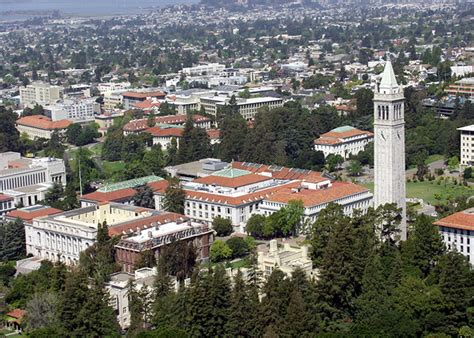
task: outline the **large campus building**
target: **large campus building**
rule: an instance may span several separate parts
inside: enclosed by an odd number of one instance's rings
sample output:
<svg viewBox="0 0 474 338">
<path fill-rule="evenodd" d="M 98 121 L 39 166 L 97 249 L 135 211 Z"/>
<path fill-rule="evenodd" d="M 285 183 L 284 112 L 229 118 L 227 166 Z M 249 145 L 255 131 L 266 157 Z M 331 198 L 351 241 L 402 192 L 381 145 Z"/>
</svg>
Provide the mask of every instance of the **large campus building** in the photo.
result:
<svg viewBox="0 0 474 338">
<path fill-rule="evenodd" d="M 186 193 L 185 210 L 185 215 L 194 220 L 206 223 L 210 225 L 215 217 L 221 217 L 230 219 L 235 231 L 244 232 L 246 223 L 252 214 L 256 213 L 270 215 L 294 200 L 302 201 L 304 206 L 304 218 L 309 221 L 314 221 L 319 213 L 323 209 L 331 202 L 339 203 L 343 206 L 346 213 L 350 214 L 356 209 L 366 210 L 372 204 L 372 195 L 368 189 L 352 183 L 344 182 L 333 182 L 319 173 L 309 170 L 262 165 L 253 163 L 235 162 L 224 168 L 218 165 L 212 170 L 213 166 L 204 161 L 198 177 L 191 180 L 186 179 L 194 174 L 188 172 L 182 185 Z M 162 205 L 163 193 L 155 192 L 155 206 Z M 173 172 L 178 175 L 179 169 Z"/>
<path fill-rule="evenodd" d="M 33 140 L 38 138 L 51 139 L 52 134 L 56 132 L 63 135 L 66 130 L 72 123 L 72 122 L 66 119 L 52 121 L 49 117 L 41 115 L 32 115 L 19 118 L 16 122 L 16 128 L 20 134 L 25 134 L 28 138 Z"/>
<path fill-rule="evenodd" d="M 474 165 L 474 125 L 470 125 L 456 129 L 460 132 L 460 164 L 465 167 Z"/>
<path fill-rule="evenodd" d="M 350 126 L 344 126 L 342 127 L 336 128 L 328 132 L 323 134 L 314 142 L 316 151 L 320 151 L 324 153 L 325 157 L 329 155 L 339 155 L 346 159 L 363 151 L 368 144 L 373 141 L 373 133 L 367 131 L 363 131 Z"/>
<path fill-rule="evenodd" d="M 20 103 L 25 106 L 29 106 L 32 107 L 36 104 L 43 105 L 52 104 L 61 99 L 63 88 L 59 86 L 50 85 L 49 83 L 35 82 L 24 87 L 20 87 Z"/>
<path fill-rule="evenodd" d="M 474 248 L 470 247 L 472 243 L 474 246 L 474 207 L 451 215 L 436 221 L 434 224 L 438 226 L 441 237 L 445 245 L 448 250 L 454 250 L 466 256 L 472 265 L 474 262 Z"/>
<path fill-rule="evenodd" d="M 55 182 L 64 185 L 66 184 L 66 178 L 65 165 L 63 159 L 49 158 L 35 158 L 33 159 L 21 157 L 20 153 L 10 152 L 0 153 L 0 192 L 13 199 L 13 205 L 31 206 L 44 199 L 46 192 Z"/>
<path fill-rule="evenodd" d="M 161 246 L 170 243 L 175 238 L 186 240 L 196 240 L 202 246 L 197 246 L 201 251 L 200 258 L 207 259 L 212 232 L 208 230 L 206 225 L 191 223 L 183 215 L 117 203 L 101 203 L 99 204 L 34 219 L 32 224 L 25 224 L 26 246 L 26 253 L 38 258 L 62 262 L 68 265 L 73 265 L 78 262 L 80 253 L 95 243 L 99 224 L 107 223 L 109 235 L 123 237 L 122 241 L 117 245 L 117 261 L 125 271 L 133 271 L 141 253 L 146 250 L 153 250 L 158 254 Z"/>
</svg>

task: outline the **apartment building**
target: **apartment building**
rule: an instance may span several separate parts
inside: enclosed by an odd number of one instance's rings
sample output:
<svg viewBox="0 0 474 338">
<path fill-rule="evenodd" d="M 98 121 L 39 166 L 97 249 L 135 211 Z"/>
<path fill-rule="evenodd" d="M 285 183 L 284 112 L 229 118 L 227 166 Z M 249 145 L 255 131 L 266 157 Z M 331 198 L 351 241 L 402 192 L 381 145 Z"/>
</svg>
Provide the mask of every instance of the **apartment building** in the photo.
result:
<svg viewBox="0 0 474 338">
<path fill-rule="evenodd" d="M 59 86 L 50 85 L 49 83 L 35 82 L 24 87 L 20 87 L 20 102 L 23 106 L 27 106 L 32 107 L 36 104 L 43 105 L 51 104 L 61 99 L 63 88 Z"/>
<path fill-rule="evenodd" d="M 474 165 L 474 125 L 470 125 L 456 129 L 460 132 L 460 164 L 465 167 Z"/>
<path fill-rule="evenodd" d="M 319 138 L 314 141 L 314 150 L 323 152 L 325 157 L 329 155 L 339 155 L 346 159 L 363 151 L 368 144 L 373 141 L 374 137 L 373 133 L 367 131 L 363 131 L 350 126 L 341 126 L 343 127 L 336 128 L 326 133 L 322 134 Z"/>
</svg>

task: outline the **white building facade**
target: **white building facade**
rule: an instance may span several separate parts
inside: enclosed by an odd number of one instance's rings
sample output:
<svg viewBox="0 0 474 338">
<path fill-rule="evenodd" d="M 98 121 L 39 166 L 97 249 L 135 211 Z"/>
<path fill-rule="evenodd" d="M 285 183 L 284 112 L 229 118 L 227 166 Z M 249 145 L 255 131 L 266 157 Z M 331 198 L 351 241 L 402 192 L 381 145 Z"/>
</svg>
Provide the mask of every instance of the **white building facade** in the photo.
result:
<svg viewBox="0 0 474 338">
<path fill-rule="evenodd" d="M 346 159 L 353 155 L 357 155 L 359 152 L 364 151 L 366 146 L 373 141 L 373 134 L 369 132 L 360 130 L 349 126 L 344 126 L 331 130 L 330 132 L 323 134 L 314 142 L 316 151 L 320 151 L 324 153 L 325 157 L 332 155 L 339 155 Z"/>
<path fill-rule="evenodd" d="M 470 125 L 458 129 L 460 132 L 460 164 L 465 167 L 474 165 L 474 125 Z"/>
<path fill-rule="evenodd" d="M 56 121 L 66 119 L 74 122 L 89 121 L 94 120 L 95 114 L 100 114 L 100 104 L 95 101 L 95 99 L 90 98 L 88 99 L 67 99 L 59 103 L 45 107 L 47 114 L 51 119 L 52 121 Z"/>
</svg>

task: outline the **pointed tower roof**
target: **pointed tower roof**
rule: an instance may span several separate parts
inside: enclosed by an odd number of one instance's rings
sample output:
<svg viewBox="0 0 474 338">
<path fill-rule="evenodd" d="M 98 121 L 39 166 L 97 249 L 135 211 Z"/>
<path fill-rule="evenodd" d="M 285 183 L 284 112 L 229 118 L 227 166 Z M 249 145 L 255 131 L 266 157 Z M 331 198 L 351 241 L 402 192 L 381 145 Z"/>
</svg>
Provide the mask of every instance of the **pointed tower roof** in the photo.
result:
<svg viewBox="0 0 474 338">
<path fill-rule="evenodd" d="M 385 67 L 382 75 L 382 79 L 380 84 L 380 88 L 390 89 L 394 88 L 398 88 L 398 85 L 394 71 L 390 60 L 388 60 L 385 65 Z"/>
</svg>

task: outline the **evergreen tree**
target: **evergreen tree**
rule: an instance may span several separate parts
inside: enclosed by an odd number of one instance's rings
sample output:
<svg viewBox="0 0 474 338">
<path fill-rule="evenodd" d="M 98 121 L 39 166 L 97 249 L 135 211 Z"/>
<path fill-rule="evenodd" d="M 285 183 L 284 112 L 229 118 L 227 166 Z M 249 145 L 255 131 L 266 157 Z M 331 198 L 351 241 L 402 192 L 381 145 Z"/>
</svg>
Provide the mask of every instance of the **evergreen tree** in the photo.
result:
<svg viewBox="0 0 474 338">
<path fill-rule="evenodd" d="M 153 190 L 148 185 L 144 185 L 136 188 L 136 192 L 134 196 L 133 197 L 133 202 L 135 206 L 138 206 L 146 208 L 155 209 L 155 205 L 154 196 Z"/>
<path fill-rule="evenodd" d="M 174 165 L 178 163 L 178 147 L 176 138 L 172 138 L 169 145 L 167 147 L 167 151 L 166 164 L 169 165 Z"/>
<path fill-rule="evenodd" d="M 197 272 L 196 273 L 192 280 L 189 292 L 188 304 L 189 318 L 189 334 L 192 336 L 196 336 L 209 337 L 212 329 L 210 327 L 211 318 L 213 314 L 212 302 L 209 298 L 208 292 L 211 287 L 212 279 L 212 271 L 208 272 Z"/>
<path fill-rule="evenodd" d="M 151 147 L 150 151 L 145 152 L 143 159 L 143 163 L 144 169 L 147 175 L 151 174 L 159 176 L 164 176 L 165 174 L 163 170 L 165 163 L 165 158 L 160 144 L 156 144 Z"/>
<path fill-rule="evenodd" d="M 108 293 L 104 289 L 102 281 L 95 281 L 91 288 L 87 290 L 86 298 L 77 316 L 81 323 L 79 327 L 73 335 L 99 337 L 119 337 L 119 327 L 114 310 L 109 305 L 111 301 Z"/>
<path fill-rule="evenodd" d="M 282 335 L 290 337 L 300 337 L 308 335 L 311 331 L 311 327 L 309 327 L 309 320 L 310 314 L 307 310 L 301 291 L 294 289 L 290 296 L 290 301 L 287 308 L 285 317 L 284 321 L 282 325 Z"/>
<path fill-rule="evenodd" d="M 88 283 L 86 274 L 79 270 L 75 270 L 69 274 L 65 282 L 64 292 L 60 300 L 59 315 L 60 321 L 62 328 L 61 328 L 65 335 L 73 336 L 83 334 L 83 327 L 84 323 L 82 322 L 83 318 L 79 315 L 81 307 L 87 299 L 88 295 Z"/>
<path fill-rule="evenodd" d="M 234 283 L 230 299 L 229 316 L 225 327 L 226 335 L 230 337 L 243 337 L 252 336 L 253 329 L 252 324 L 252 318 L 249 317 L 252 312 L 251 303 L 246 285 L 243 279 L 242 272 L 239 270 L 236 275 L 233 282 Z"/>
<path fill-rule="evenodd" d="M 324 250 L 323 258 L 320 267 L 320 274 L 318 284 L 318 288 L 320 299 L 320 310 L 323 314 L 324 320 L 328 326 L 328 330 L 336 330 L 336 326 L 342 325 L 346 321 L 350 319 L 354 314 L 354 300 L 359 295 L 361 286 L 361 278 L 357 266 L 358 246 L 355 244 L 357 240 L 354 229 L 349 222 L 339 222 L 337 220 Z"/>
<path fill-rule="evenodd" d="M 348 219 L 344 215 L 342 207 L 339 204 L 331 203 L 321 211 L 312 227 L 310 240 L 312 249 L 311 254 L 312 261 L 315 266 L 320 266 L 322 263 L 325 249 L 336 225 L 342 223 L 348 222 Z"/>
<path fill-rule="evenodd" d="M 208 293 L 209 300 L 212 310 L 208 325 L 208 336 L 220 336 L 225 331 L 225 327 L 229 316 L 230 296 L 230 282 L 226 274 L 224 266 L 220 264 L 214 269 L 210 283 Z"/>
<path fill-rule="evenodd" d="M 185 192 L 180 186 L 177 180 L 173 179 L 169 181 L 169 184 L 165 191 L 164 202 L 164 209 L 167 211 L 182 214 L 184 214 Z"/>
<path fill-rule="evenodd" d="M 170 277 L 165 263 L 161 256 L 158 266 L 158 273 L 155 280 L 154 287 L 155 291 L 154 312 L 153 322 L 157 327 L 161 327 L 169 325 L 173 319 L 173 308 L 174 302 L 176 298 L 174 293 L 172 289 L 172 282 Z"/>
<path fill-rule="evenodd" d="M 266 332 L 270 327 L 277 333 L 281 332 L 280 327 L 284 321 L 288 304 L 290 297 L 290 288 L 289 281 L 285 278 L 285 274 L 279 269 L 275 268 L 269 277 L 263 289 L 264 295 L 261 306 L 261 317 L 260 315 L 262 326 Z"/>
<path fill-rule="evenodd" d="M 16 115 L 11 109 L 7 109 L 3 106 L 0 105 L 0 152 L 15 151 L 20 151 L 20 136 L 18 131 L 16 128 Z"/>
<path fill-rule="evenodd" d="M 217 117 L 221 116 L 221 119 L 219 123 L 220 131 L 220 142 L 217 148 L 217 151 L 220 158 L 225 161 L 238 160 L 242 159 L 245 144 L 248 132 L 247 122 L 245 120 L 240 114 L 232 111 L 232 109 L 226 108 L 226 111 L 220 111 Z"/>
<path fill-rule="evenodd" d="M 8 261 L 23 258 L 26 254 L 26 249 L 25 229 L 23 221 L 19 217 L 14 221 L 5 223 L 5 224 L 0 226 L 0 261 Z"/>
</svg>

